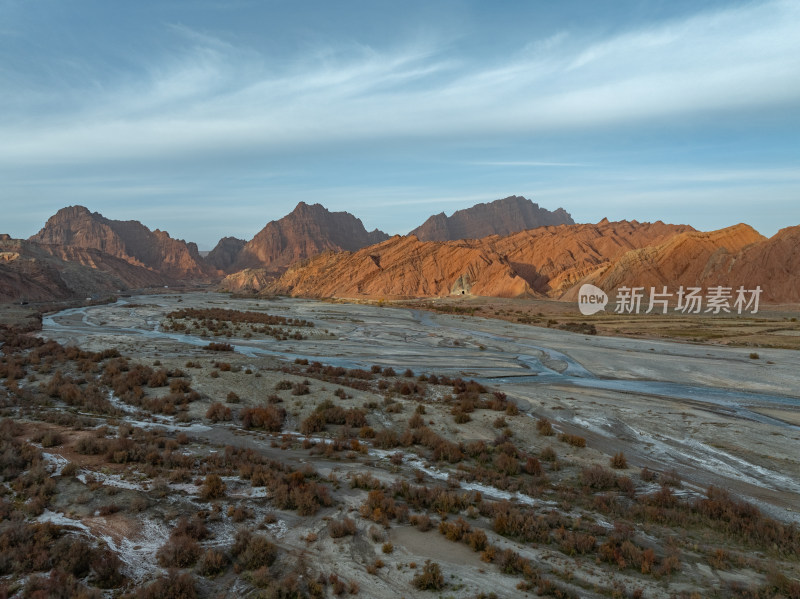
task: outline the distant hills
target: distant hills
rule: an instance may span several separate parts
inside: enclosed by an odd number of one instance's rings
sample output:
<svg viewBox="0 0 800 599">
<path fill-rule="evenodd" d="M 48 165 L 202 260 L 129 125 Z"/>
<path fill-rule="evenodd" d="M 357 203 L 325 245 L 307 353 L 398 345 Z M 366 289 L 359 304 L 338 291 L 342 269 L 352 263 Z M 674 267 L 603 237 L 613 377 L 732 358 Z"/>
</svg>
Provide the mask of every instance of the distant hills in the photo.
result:
<svg viewBox="0 0 800 599">
<path fill-rule="evenodd" d="M 456 211 L 449 217 L 442 213 L 431 216 L 420 226 L 409 233 L 422 241 L 441 241 L 482 238 L 491 235 L 507 235 L 528 229 L 552 225 L 575 224 L 570 214 L 561 208 L 552 212 L 521 196 L 512 196 L 488 203 L 480 203 L 466 209 Z"/>
<path fill-rule="evenodd" d="M 545 297 L 573 301 L 581 284 L 589 282 L 609 291 L 622 286 L 762 286 L 764 302 L 800 302 L 800 227 L 789 227 L 768 240 L 745 224 L 710 232 L 698 232 L 690 226 L 628 221 L 576 224 L 564 209 L 549 211 L 522 197 L 514 196 L 446 214 L 433 215 L 408 235 L 391 237 L 379 230 L 367 231 L 360 219 L 346 212 L 331 212 L 321 205 L 301 202 L 285 217 L 269 222 L 250 241 L 225 236 L 204 259 L 195 245 L 133 221 L 114 221 L 79 205 L 58 210 L 38 233 L 26 241 L 0 236 L 0 301 L 18 300 L 45 301 L 183 283 L 213 284 L 221 289 L 318 297 L 432 297 L 454 295 Z"/>
<path fill-rule="evenodd" d="M 228 272 L 234 272 L 249 268 L 262 268 L 272 274 L 278 274 L 293 263 L 327 250 L 340 251 L 351 251 L 383 241 L 388 238 L 387 234 L 379 230 L 367 231 L 360 220 L 347 212 L 331 212 L 319 204 L 300 202 L 291 213 L 278 220 L 271 221 L 248 242 L 242 244 L 238 252 L 232 252 L 241 240 L 223 239 L 209 255 Z M 224 267 L 226 261 L 216 257 L 230 254 L 231 262 Z"/>
<path fill-rule="evenodd" d="M 196 244 L 170 238 L 168 233 L 158 230 L 152 231 L 137 221 L 126 221 L 110 220 L 97 213 L 93 213 L 83 206 L 71 206 L 60 210 L 48 220 L 44 227 L 28 240 L 42 245 L 93 248 L 134 265 L 146 268 L 176 280 L 190 279 L 211 279 L 219 275 L 218 271 L 200 257 Z"/>
</svg>

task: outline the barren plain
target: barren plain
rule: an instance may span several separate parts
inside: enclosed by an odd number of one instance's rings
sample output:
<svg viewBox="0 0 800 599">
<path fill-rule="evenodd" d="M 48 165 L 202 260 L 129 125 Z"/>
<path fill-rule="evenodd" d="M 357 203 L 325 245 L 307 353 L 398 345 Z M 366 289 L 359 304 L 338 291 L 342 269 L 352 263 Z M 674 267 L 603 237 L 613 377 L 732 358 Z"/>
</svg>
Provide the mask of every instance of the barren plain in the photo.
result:
<svg viewBox="0 0 800 599">
<path fill-rule="evenodd" d="M 97 551 L 111 551 L 119 560 L 116 579 L 94 564 L 70 574 L 77 587 L 109 596 L 158 597 L 184 589 L 200 597 L 394 596 L 512 597 L 538 594 L 559 597 L 794 597 L 798 591 L 800 498 L 800 375 L 796 350 L 733 347 L 590 335 L 494 319 L 443 314 L 409 308 L 279 298 L 243 300 L 212 292 L 126 297 L 112 304 L 70 309 L 44 317 L 40 338 L 60 343 L 30 348 L 19 338 L 5 340 L 4 407 L 6 445 L 41 454 L 5 477 L 6 496 L 30 504 L 35 498 L 20 481 L 37 468 L 48 472 L 52 488 L 27 515 L 61 527 L 52 535 L 77 535 Z M 5 564 L 3 573 L 9 595 L 39 583 L 29 567 Z"/>
</svg>

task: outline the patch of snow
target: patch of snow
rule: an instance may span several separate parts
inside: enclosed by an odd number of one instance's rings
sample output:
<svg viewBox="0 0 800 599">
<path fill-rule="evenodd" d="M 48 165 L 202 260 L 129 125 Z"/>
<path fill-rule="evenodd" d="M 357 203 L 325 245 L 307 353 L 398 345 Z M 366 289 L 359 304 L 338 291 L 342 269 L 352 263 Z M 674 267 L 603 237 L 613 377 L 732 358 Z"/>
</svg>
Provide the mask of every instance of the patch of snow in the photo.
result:
<svg viewBox="0 0 800 599">
<path fill-rule="evenodd" d="M 123 479 L 122 476 L 114 474 L 107 474 L 100 472 L 82 470 L 76 477 L 84 484 L 88 484 L 87 481 L 89 476 L 93 477 L 95 481 L 99 482 L 107 486 L 111 486 L 124 489 L 144 491 L 144 487 L 142 484 Z"/>
<path fill-rule="evenodd" d="M 155 571 L 162 570 L 156 561 L 155 555 L 158 550 L 169 538 L 169 531 L 165 525 L 149 519 L 141 519 L 139 523 L 139 536 L 135 539 L 123 538 L 117 545 L 111 537 L 107 535 L 99 536 L 119 557 L 125 566 L 122 570 L 133 580 L 138 582 L 146 578 Z"/>
<path fill-rule="evenodd" d="M 70 518 L 60 513 L 50 511 L 46 509 L 36 520 L 41 523 L 48 522 L 57 525 L 74 527 L 79 529 L 90 535 L 91 535 L 90 529 L 80 520 Z"/>
<path fill-rule="evenodd" d="M 51 475 L 53 477 L 61 475 L 64 467 L 70 462 L 61 455 L 42 452 L 43 458 L 47 465 Z"/>
</svg>

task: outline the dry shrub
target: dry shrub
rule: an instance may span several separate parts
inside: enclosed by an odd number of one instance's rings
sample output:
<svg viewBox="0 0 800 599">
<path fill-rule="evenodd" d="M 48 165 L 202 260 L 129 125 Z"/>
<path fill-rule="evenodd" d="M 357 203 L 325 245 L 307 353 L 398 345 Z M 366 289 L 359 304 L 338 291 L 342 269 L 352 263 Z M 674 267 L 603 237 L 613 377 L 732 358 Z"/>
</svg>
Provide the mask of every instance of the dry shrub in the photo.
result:
<svg viewBox="0 0 800 599">
<path fill-rule="evenodd" d="M 298 396 L 310 394 L 310 390 L 308 382 L 302 382 L 300 383 L 296 383 L 292 386 L 291 395 Z"/>
<path fill-rule="evenodd" d="M 471 527 L 463 518 L 459 517 L 458 519 L 452 522 L 442 520 L 439 525 L 439 532 L 449 540 L 458 542 L 467 534 L 471 532 Z"/>
<path fill-rule="evenodd" d="M 204 347 L 204 349 L 212 351 L 225 352 L 231 352 L 235 350 L 232 345 L 228 343 L 212 342 Z"/>
<path fill-rule="evenodd" d="M 539 477 L 543 475 L 543 469 L 540 461 L 535 457 L 528 457 L 525 464 L 524 468 L 525 472 L 532 476 Z"/>
<path fill-rule="evenodd" d="M 586 442 L 585 438 L 577 435 L 563 433 L 558 436 L 560 441 L 564 442 L 574 447 L 581 448 L 586 447 Z"/>
<path fill-rule="evenodd" d="M 554 463 L 557 459 L 557 455 L 555 451 L 552 447 L 548 446 L 543 449 L 540 454 L 541 461 L 549 462 Z"/>
<path fill-rule="evenodd" d="M 259 568 L 271 566 L 276 560 L 278 553 L 278 547 L 262 535 L 254 534 L 244 528 L 237 532 L 234 544 L 231 548 L 231 552 L 238 560 L 242 567 L 248 570 L 255 570 Z"/>
<path fill-rule="evenodd" d="M 193 539 L 184 535 L 172 536 L 157 552 L 156 555 L 158 562 L 162 567 L 173 567 L 184 568 L 192 566 L 199 558 L 202 552 L 200 545 Z"/>
<path fill-rule="evenodd" d="M 247 429 L 254 428 L 258 428 L 273 432 L 278 432 L 282 429 L 286 416 L 286 412 L 283 408 L 272 405 L 261 407 L 246 408 L 241 411 L 240 416 L 243 428 Z"/>
<path fill-rule="evenodd" d="M 627 461 L 625 456 L 623 452 L 617 452 L 610 460 L 610 464 L 612 468 L 619 469 L 627 469 Z"/>
<path fill-rule="evenodd" d="M 219 475 L 213 473 L 208 475 L 207 475 L 201 488 L 200 496 L 204 499 L 217 499 L 225 496 L 226 486 Z"/>
<path fill-rule="evenodd" d="M 355 521 L 349 518 L 345 518 L 340 521 L 329 521 L 328 528 L 329 533 L 332 538 L 340 538 L 346 536 L 356 535 L 357 529 Z"/>
<path fill-rule="evenodd" d="M 215 422 L 220 421 L 230 421 L 232 417 L 231 409 L 219 402 L 215 402 L 210 405 L 205 416 L 206 418 Z"/>
<path fill-rule="evenodd" d="M 99 599 L 103 596 L 95 589 L 89 589 L 71 575 L 56 569 L 51 572 L 49 576 L 36 576 L 29 579 L 24 588 L 23 596 L 27 599 L 42 599 L 66 597 L 73 599 Z"/>
<path fill-rule="evenodd" d="M 411 515 L 408 522 L 422 532 L 427 532 L 432 528 L 433 524 L 431 518 L 426 514 L 419 515 Z"/>
<path fill-rule="evenodd" d="M 323 415 L 318 412 L 314 412 L 301 422 L 300 431 L 303 435 L 312 435 L 315 433 L 325 430 L 326 423 Z"/>
<path fill-rule="evenodd" d="M 437 563 L 426 560 L 421 572 L 414 577 L 412 582 L 417 589 L 424 590 L 438 591 L 443 589 L 445 585 L 444 578 L 441 572 L 441 568 Z"/>
<path fill-rule="evenodd" d="M 168 573 L 146 587 L 139 589 L 135 595 L 135 599 L 196 599 L 197 595 L 193 578 L 189 573 L 180 573 L 171 569 Z"/>
<path fill-rule="evenodd" d="M 218 550 L 211 548 L 204 553 L 198 565 L 198 572 L 202 575 L 208 577 L 213 577 L 223 573 L 226 569 L 228 564 L 228 560 L 224 553 Z"/>
<path fill-rule="evenodd" d="M 537 420 L 537 429 L 540 435 L 545 436 L 552 436 L 555 434 L 551 423 L 548 419 L 543 417 Z"/>
</svg>

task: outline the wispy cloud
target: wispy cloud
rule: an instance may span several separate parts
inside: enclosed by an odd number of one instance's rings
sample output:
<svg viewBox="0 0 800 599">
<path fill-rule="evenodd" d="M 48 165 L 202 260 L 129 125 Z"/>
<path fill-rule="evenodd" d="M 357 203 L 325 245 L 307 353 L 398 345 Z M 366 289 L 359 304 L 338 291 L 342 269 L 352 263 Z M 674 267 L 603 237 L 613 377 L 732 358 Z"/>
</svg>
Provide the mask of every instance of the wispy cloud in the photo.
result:
<svg viewBox="0 0 800 599">
<path fill-rule="evenodd" d="M 19 114 L 21 103 L 7 92 L 0 96 L 0 108 L 13 106 L 14 114 L 0 121 L 0 165 L 101 162 L 117 160 L 162 160 L 170 157 L 240 151 L 265 152 L 369 140 L 421 139 L 563 131 L 644 122 L 698 113 L 747 110 L 800 101 L 800 3 L 780 0 L 707 13 L 590 43 L 565 32 L 524 48 L 512 59 L 493 58 L 491 63 L 476 61 L 431 44 L 416 44 L 392 51 L 352 45 L 315 53 L 277 65 L 255 51 L 175 23 L 168 28 L 183 41 L 183 48 L 149 66 L 146 77 L 75 86 L 66 90 L 76 101 L 36 123 L 35 114 Z M 496 166 L 576 166 L 568 163 L 496 162 Z"/>
</svg>

